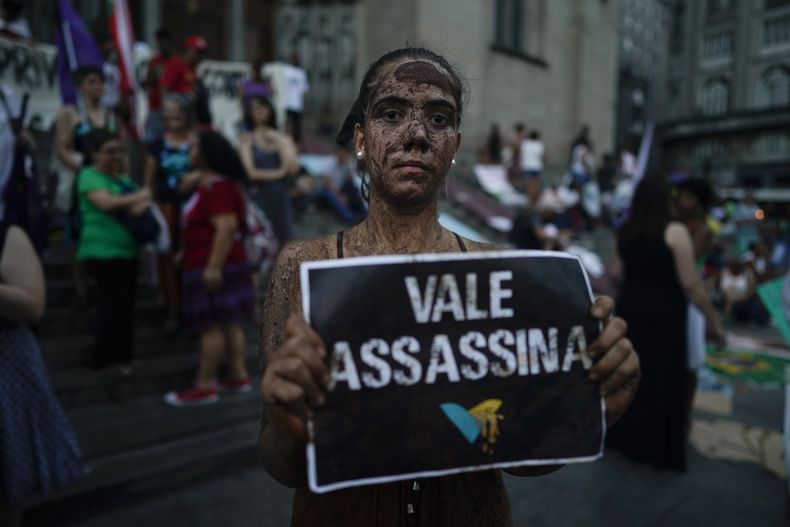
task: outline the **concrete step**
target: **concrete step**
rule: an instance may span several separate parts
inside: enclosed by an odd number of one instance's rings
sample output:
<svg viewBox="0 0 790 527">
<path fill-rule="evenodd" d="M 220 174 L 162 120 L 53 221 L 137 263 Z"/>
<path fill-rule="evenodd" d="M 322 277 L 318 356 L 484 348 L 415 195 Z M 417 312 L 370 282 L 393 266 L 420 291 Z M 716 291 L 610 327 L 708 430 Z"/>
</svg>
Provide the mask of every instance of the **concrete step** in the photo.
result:
<svg viewBox="0 0 790 527">
<path fill-rule="evenodd" d="M 183 437 L 88 460 L 91 472 L 82 479 L 41 501 L 35 502 L 27 509 L 24 526 L 31 527 L 79 525 L 92 517 L 120 509 L 126 504 L 182 486 L 210 478 L 225 471 L 255 466 L 259 419 L 248 418 L 224 423 L 222 427 L 204 431 L 194 431 Z"/>
<path fill-rule="evenodd" d="M 90 365 L 93 335 L 86 333 L 71 335 L 43 335 L 38 337 L 38 342 L 46 363 L 50 371 L 54 371 L 73 367 Z M 196 335 L 190 334 L 184 329 L 176 335 L 164 337 L 159 326 L 139 326 L 135 332 L 135 341 L 134 352 L 135 356 L 140 358 L 171 353 L 186 352 L 197 350 L 199 345 Z M 249 342 L 257 342 L 257 329 L 253 326 L 245 327 L 245 333 Z"/>
<path fill-rule="evenodd" d="M 82 334 L 92 334 L 95 328 L 96 307 L 77 308 L 65 305 L 48 307 L 41 324 L 35 329 L 38 336 L 56 336 Z M 165 314 L 157 299 L 143 297 L 136 302 L 135 313 L 135 319 L 136 327 L 150 326 L 159 328 L 164 322 Z"/>
<path fill-rule="evenodd" d="M 93 341 L 93 334 L 84 333 L 72 335 L 45 335 L 38 338 L 39 345 L 49 370 L 53 371 L 90 364 Z M 198 342 L 196 337 L 185 332 L 166 338 L 162 337 L 157 327 L 144 327 L 136 329 L 134 352 L 136 357 L 146 357 L 175 352 L 185 352 L 198 349 Z"/>
<path fill-rule="evenodd" d="M 71 278 L 57 278 L 51 279 L 47 276 L 46 287 L 47 308 L 74 308 L 77 304 L 77 295 Z M 137 294 L 137 298 L 149 301 L 154 301 L 158 299 L 159 295 L 159 289 L 138 280 Z M 95 287 L 89 284 L 89 296 L 94 299 L 96 295 Z"/>
<path fill-rule="evenodd" d="M 138 359 L 140 363 L 132 375 L 123 377 L 106 371 L 98 371 L 82 366 L 51 371 L 50 376 L 53 387 L 61 404 L 66 408 L 127 401 L 152 396 L 160 396 L 169 391 L 187 388 L 193 384 L 198 361 L 198 345 L 191 351 L 174 351 L 170 353 L 145 356 Z M 247 365 L 252 377 L 257 379 L 259 370 L 257 355 L 257 341 L 247 341 Z"/>
<path fill-rule="evenodd" d="M 173 407 L 164 403 L 161 394 L 128 401 L 87 406 L 70 409 L 67 414 L 76 431 L 83 456 L 90 463 L 95 459 L 99 459 L 165 442 L 177 440 L 233 425 L 237 423 L 259 420 L 261 412 L 260 394 L 257 386 L 253 391 L 242 394 L 223 395 L 219 403 L 187 407 Z"/>
</svg>

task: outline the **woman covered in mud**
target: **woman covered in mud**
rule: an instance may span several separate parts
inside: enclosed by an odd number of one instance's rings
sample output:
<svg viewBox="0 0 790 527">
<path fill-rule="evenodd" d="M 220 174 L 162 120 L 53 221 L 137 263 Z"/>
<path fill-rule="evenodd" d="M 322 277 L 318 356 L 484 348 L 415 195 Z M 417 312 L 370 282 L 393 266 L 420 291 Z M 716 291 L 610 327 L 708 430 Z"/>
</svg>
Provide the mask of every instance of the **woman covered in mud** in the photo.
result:
<svg viewBox="0 0 790 527">
<path fill-rule="evenodd" d="M 371 65 L 360 86 L 359 96 L 338 137 L 338 143 L 352 140 L 361 169 L 369 174 L 369 216 L 365 221 L 344 232 L 310 241 L 295 241 L 284 248 L 274 265 L 263 311 L 261 351 L 265 371 L 263 377 L 264 416 L 259 441 L 259 456 L 266 470 L 283 485 L 296 488 L 291 525 L 302 527 L 318 525 L 330 527 L 425 525 L 430 526 L 508 526 L 512 525 L 509 498 L 499 470 L 474 472 L 414 481 L 405 481 L 347 489 L 319 495 L 307 490 L 305 448 L 307 419 L 312 409 L 322 405 L 330 374 L 324 360 L 326 350 L 319 336 L 303 321 L 298 270 L 301 262 L 359 256 L 500 250 L 497 246 L 469 241 L 442 227 L 438 221 L 438 198 L 461 141 L 460 125 L 463 103 L 463 86 L 459 76 L 443 57 L 423 48 L 404 48 L 390 52 Z M 626 409 L 638 385 L 639 361 L 629 341 L 625 338 L 626 322 L 612 317 L 613 300 L 600 297 L 592 307 L 592 315 L 608 323 L 589 351 L 597 360 L 590 374 L 599 383 L 606 402 L 608 424 L 612 424 Z M 538 476 L 557 470 L 560 466 L 507 469 L 508 473 L 520 476 Z"/>
</svg>

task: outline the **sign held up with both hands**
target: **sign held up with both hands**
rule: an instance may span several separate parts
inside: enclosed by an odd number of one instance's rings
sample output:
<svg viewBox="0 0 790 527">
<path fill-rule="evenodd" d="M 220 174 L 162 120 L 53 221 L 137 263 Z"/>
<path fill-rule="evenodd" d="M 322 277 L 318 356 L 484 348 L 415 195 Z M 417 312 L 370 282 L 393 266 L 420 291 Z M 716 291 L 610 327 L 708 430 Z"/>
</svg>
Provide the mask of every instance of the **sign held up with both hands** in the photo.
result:
<svg viewBox="0 0 790 527">
<path fill-rule="evenodd" d="M 605 429 L 603 402 L 588 373 L 593 363 L 586 349 L 600 332 L 600 325 L 590 314 L 592 295 L 586 274 L 577 257 L 562 253 L 531 251 L 367 257 L 303 263 L 300 271 L 304 316 L 326 343 L 331 379 L 325 405 L 314 411 L 307 448 L 309 485 L 314 492 L 326 492 L 348 487 L 485 469 L 591 461 L 601 456 Z"/>
</svg>

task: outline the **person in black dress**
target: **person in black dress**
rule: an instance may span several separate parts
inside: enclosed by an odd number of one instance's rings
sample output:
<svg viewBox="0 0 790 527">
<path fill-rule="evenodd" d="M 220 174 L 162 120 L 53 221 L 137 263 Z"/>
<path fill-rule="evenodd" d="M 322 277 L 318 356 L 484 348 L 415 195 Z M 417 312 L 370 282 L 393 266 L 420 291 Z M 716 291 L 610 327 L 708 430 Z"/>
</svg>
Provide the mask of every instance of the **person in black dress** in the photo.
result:
<svg viewBox="0 0 790 527">
<path fill-rule="evenodd" d="M 616 425 L 608 432 L 607 443 L 635 461 L 653 464 L 656 468 L 686 471 L 685 440 L 686 372 L 686 336 L 687 302 L 691 301 L 704 313 L 712 336 L 718 341 L 723 340 L 723 331 L 717 314 L 706 295 L 701 279 L 695 269 L 693 244 L 687 228 L 681 223 L 672 221 L 668 188 L 661 178 L 648 178 L 639 183 L 633 198 L 630 217 L 617 234 L 617 255 L 622 263 L 623 277 L 622 286 L 617 303 L 617 314 L 628 323 L 630 340 L 639 352 L 642 369 L 641 385 L 630 407 Z"/>
</svg>

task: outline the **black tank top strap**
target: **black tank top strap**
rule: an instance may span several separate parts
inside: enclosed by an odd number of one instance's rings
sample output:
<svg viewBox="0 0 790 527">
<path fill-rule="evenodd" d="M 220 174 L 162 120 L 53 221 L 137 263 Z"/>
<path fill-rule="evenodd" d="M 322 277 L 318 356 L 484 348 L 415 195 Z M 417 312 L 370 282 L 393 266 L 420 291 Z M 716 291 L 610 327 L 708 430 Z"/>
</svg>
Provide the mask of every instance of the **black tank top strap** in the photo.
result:
<svg viewBox="0 0 790 527">
<path fill-rule="evenodd" d="M 337 233 L 337 258 L 339 259 L 343 259 L 344 257 L 343 247 L 344 231 L 341 231 Z"/>
<path fill-rule="evenodd" d="M 457 233 L 453 233 L 456 238 L 458 244 L 461 251 L 462 252 L 468 252 L 467 248 L 463 240 Z"/>
</svg>

